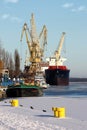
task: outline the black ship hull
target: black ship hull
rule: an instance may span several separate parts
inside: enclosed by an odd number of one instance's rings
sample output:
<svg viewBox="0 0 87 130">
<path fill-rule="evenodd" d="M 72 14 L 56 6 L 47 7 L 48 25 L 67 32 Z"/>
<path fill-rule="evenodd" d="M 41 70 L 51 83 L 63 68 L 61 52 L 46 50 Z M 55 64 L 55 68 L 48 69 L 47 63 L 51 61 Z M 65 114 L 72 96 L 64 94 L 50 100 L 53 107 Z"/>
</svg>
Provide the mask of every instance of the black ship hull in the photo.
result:
<svg viewBox="0 0 87 130">
<path fill-rule="evenodd" d="M 66 85 L 65 86 L 69 85 L 69 74 L 70 70 L 66 69 L 65 70 L 59 69 L 46 69 L 45 72 L 46 83 L 50 85 L 64 85 L 62 86 Z"/>
</svg>

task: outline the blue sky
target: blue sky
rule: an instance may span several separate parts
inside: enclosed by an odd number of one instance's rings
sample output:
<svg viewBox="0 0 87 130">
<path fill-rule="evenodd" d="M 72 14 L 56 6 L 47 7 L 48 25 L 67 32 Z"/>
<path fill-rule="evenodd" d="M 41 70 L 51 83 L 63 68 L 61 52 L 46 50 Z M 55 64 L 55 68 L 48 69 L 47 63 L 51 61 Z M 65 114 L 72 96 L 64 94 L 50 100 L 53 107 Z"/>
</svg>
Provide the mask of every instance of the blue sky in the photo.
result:
<svg viewBox="0 0 87 130">
<path fill-rule="evenodd" d="M 44 24 L 47 26 L 48 34 L 47 38 L 48 42 L 46 54 L 46 56 L 52 56 L 54 52 L 58 45 L 62 32 L 66 32 L 64 47 L 66 49 L 66 53 L 65 55 L 67 58 L 67 62 L 66 60 L 65 65 L 71 70 L 70 75 L 70 76 L 83 77 L 87 77 L 87 27 L 87 1 L 85 0 L 78 0 L 80 1 L 74 0 L 26 0 L 0 0 L 0 39 L 2 42 L 4 48 L 10 52 L 13 53 L 16 48 L 18 49 L 20 53 L 23 58 L 22 62 L 22 66 L 23 66 L 25 54 L 27 46 L 26 42 L 24 39 L 22 44 L 20 41 L 20 37 L 22 29 L 22 27 L 25 22 L 30 26 L 30 21 L 31 13 L 34 13 L 36 24 L 38 34 L 39 34 Z"/>
</svg>

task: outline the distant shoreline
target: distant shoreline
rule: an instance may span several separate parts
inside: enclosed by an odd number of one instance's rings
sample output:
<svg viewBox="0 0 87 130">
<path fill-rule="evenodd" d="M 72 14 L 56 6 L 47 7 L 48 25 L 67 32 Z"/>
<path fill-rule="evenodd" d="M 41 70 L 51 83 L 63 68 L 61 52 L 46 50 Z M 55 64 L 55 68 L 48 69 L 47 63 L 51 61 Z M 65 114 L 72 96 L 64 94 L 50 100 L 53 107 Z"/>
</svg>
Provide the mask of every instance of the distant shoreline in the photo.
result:
<svg viewBox="0 0 87 130">
<path fill-rule="evenodd" d="M 69 80 L 71 82 L 87 82 L 87 78 L 75 78 L 71 77 Z"/>
</svg>

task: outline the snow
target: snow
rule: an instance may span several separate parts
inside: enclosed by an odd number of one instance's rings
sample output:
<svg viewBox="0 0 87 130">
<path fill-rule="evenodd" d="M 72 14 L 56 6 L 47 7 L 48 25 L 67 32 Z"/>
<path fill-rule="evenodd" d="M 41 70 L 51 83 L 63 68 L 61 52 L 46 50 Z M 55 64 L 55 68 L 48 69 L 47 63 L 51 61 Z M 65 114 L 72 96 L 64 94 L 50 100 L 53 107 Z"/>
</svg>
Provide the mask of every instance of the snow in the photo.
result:
<svg viewBox="0 0 87 130">
<path fill-rule="evenodd" d="M 19 102 L 19 106 L 17 107 L 13 107 L 10 102 L 13 98 L 9 99 L 5 99 L 1 101 L 0 102 L 0 130 L 83 130 L 87 130 L 87 98 L 80 98 L 62 97 L 56 96 L 46 97 L 42 96 L 44 97 L 30 97 L 14 98 L 17 99 Z M 52 107 L 64 107 L 66 112 L 66 114 L 65 118 L 54 117 L 54 114 L 52 110 Z"/>
</svg>

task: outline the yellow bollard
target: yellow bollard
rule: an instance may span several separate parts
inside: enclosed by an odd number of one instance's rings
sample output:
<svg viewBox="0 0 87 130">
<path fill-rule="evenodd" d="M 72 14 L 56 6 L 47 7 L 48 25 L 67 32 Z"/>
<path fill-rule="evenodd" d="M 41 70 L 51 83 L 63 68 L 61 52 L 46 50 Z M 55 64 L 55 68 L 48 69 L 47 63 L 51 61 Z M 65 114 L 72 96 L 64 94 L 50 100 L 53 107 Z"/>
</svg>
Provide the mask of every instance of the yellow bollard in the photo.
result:
<svg viewBox="0 0 87 130">
<path fill-rule="evenodd" d="M 52 111 L 55 111 L 56 109 L 56 107 L 52 107 Z"/>
<path fill-rule="evenodd" d="M 52 111 L 54 111 L 54 117 L 58 117 L 58 112 L 56 107 L 52 107 Z"/>
<path fill-rule="evenodd" d="M 65 108 L 61 107 L 63 108 L 58 108 L 58 117 L 60 118 L 64 118 L 65 116 Z"/>
<path fill-rule="evenodd" d="M 16 107 L 20 106 L 19 105 L 19 104 L 18 100 L 11 100 L 13 101 L 9 101 L 11 102 L 11 106 Z"/>
<path fill-rule="evenodd" d="M 58 117 L 58 111 L 56 109 L 54 112 L 54 117 Z"/>
<path fill-rule="evenodd" d="M 52 111 L 54 111 L 54 117 L 63 118 L 65 117 L 65 108 L 61 107 L 62 108 L 52 107 Z"/>
</svg>

